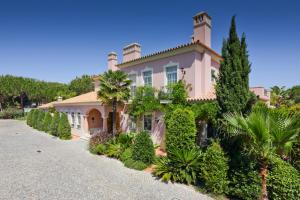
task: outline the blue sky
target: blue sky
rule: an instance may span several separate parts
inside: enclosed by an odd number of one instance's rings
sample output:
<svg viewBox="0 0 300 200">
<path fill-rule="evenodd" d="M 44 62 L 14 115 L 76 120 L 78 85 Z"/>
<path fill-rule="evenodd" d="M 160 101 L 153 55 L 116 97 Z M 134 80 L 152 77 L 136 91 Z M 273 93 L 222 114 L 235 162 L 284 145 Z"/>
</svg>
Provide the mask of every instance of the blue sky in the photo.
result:
<svg viewBox="0 0 300 200">
<path fill-rule="evenodd" d="M 123 1 L 77 0 L 0 0 L 0 74 L 10 74 L 35 78 L 50 81 L 68 82 L 75 77 L 84 74 L 98 74 L 106 70 L 106 56 L 111 51 L 116 51 L 121 61 L 122 48 L 129 43 L 136 42 L 142 44 L 142 54 L 144 55 L 188 42 L 192 33 L 192 16 L 200 11 L 207 11 L 213 19 L 212 40 L 212 48 L 220 52 L 223 38 L 227 37 L 231 15 L 236 15 L 239 34 L 246 33 L 252 67 L 250 86 L 263 86 L 284 85 L 289 87 L 300 83 L 300 64 L 298 56 L 300 56 L 300 4 L 296 1 L 248 1 L 228 0 L 224 1 L 200 0 L 186 0 L 182 1 L 170 0 L 135 1 L 131 0 Z"/>
</svg>

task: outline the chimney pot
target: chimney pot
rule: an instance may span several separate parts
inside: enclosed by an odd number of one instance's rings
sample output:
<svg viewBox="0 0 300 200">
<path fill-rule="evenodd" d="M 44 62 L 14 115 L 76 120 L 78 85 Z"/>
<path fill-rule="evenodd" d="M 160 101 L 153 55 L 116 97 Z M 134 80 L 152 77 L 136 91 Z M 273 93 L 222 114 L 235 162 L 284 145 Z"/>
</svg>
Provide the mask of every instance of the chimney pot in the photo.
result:
<svg viewBox="0 0 300 200">
<path fill-rule="evenodd" d="M 200 41 L 202 43 L 209 47 L 211 47 L 211 17 L 205 12 L 200 12 L 193 17 L 194 33 L 192 38 L 192 42 Z"/>
<path fill-rule="evenodd" d="M 114 52 L 112 52 L 108 54 L 108 69 L 114 71 L 118 70 L 118 67 L 116 66 L 118 62 L 117 59 L 117 54 Z"/>
<path fill-rule="evenodd" d="M 133 43 L 129 45 L 124 47 L 123 50 L 123 62 L 127 62 L 132 60 L 137 59 L 141 57 L 141 48 L 140 44 L 136 43 Z"/>
</svg>

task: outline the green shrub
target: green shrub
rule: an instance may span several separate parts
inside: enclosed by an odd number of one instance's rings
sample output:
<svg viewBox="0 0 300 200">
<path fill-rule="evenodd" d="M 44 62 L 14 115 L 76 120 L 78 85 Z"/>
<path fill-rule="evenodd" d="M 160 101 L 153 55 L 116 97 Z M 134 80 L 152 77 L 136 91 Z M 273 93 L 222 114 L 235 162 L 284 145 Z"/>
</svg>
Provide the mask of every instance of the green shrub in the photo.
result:
<svg viewBox="0 0 300 200">
<path fill-rule="evenodd" d="M 122 147 L 120 143 L 112 143 L 108 144 L 108 145 L 106 153 L 107 156 L 119 159 L 121 155 L 122 154 L 124 149 Z"/>
<path fill-rule="evenodd" d="M 42 130 L 48 133 L 50 132 L 50 128 L 52 120 L 52 116 L 51 115 L 49 112 L 47 112 L 43 121 L 43 129 Z"/>
<path fill-rule="evenodd" d="M 139 170 L 143 170 L 148 167 L 148 165 L 141 161 L 137 161 L 131 158 L 127 159 L 125 162 L 124 160 L 124 165 L 129 168 Z"/>
<path fill-rule="evenodd" d="M 151 139 L 149 134 L 146 132 L 140 132 L 136 137 L 133 146 L 132 153 L 132 157 L 134 160 L 143 162 L 148 165 L 152 163 L 154 158 L 155 153 L 152 139 Z"/>
<path fill-rule="evenodd" d="M 45 112 L 41 110 L 40 109 L 38 116 L 37 125 L 37 129 L 41 131 L 43 130 L 43 124 L 45 116 Z"/>
<path fill-rule="evenodd" d="M 71 139 L 71 127 L 68 120 L 67 115 L 64 113 L 62 113 L 60 119 L 58 127 L 58 130 L 59 138 L 62 139 L 66 140 Z"/>
<path fill-rule="evenodd" d="M 24 113 L 22 109 L 15 108 L 11 107 L 13 108 L 7 108 L 0 112 L 0 119 L 16 119 L 20 118 L 24 116 Z"/>
<path fill-rule="evenodd" d="M 166 147 L 167 153 L 171 152 L 173 148 L 178 149 L 190 150 L 194 148 L 195 148 L 196 134 L 196 130 L 195 119 L 194 115 L 192 111 L 188 109 L 184 109 L 178 108 L 172 113 L 171 117 L 167 120 L 166 125 Z"/>
<path fill-rule="evenodd" d="M 117 138 L 117 142 L 121 144 L 124 149 L 125 149 L 131 146 L 133 142 L 134 134 L 128 133 L 121 133 Z"/>
<path fill-rule="evenodd" d="M 109 134 L 107 131 L 103 131 L 98 134 L 96 134 L 92 135 L 92 136 L 89 141 L 89 150 L 92 154 L 93 153 L 95 148 L 100 144 L 106 144 L 112 136 L 113 135 Z"/>
<path fill-rule="evenodd" d="M 55 136 L 59 136 L 58 131 L 58 127 L 60 120 L 60 116 L 58 112 L 55 112 L 51 122 L 50 129 L 50 134 Z"/>
<path fill-rule="evenodd" d="M 123 163 L 127 160 L 132 158 L 132 149 L 131 148 L 127 148 L 127 150 L 126 148 L 122 154 L 121 153 L 120 159 Z"/>
<path fill-rule="evenodd" d="M 156 159 L 154 175 L 161 178 L 163 181 L 168 182 L 168 181 L 184 183 L 191 184 L 195 184 L 197 180 L 197 175 L 199 174 L 201 159 L 201 152 L 197 150 L 194 149 L 190 150 L 186 150 L 172 149 L 168 155 L 168 157 L 161 157 Z"/>
<path fill-rule="evenodd" d="M 228 159 L 222 149 L 219 143 L 217 142 L 213 142 L 207 149 L 203 156 L 203 160 L 201 164 L 201 178 L 204 183 L 205 186 L 208 191 L 217 194 L 222 194 L 226 192 L 227 192 L 228 186 L 228 182 L 227 173 L 229 168 L 228 163 Z"/>
<path fill-rule="evenodd" d="M 107 150 L 107 146 L 104 144 L 99 144 L 94 148 L 93 152 L 94 154 L 103 155 L 105 154 Z"/>
<path fill-rule="evenodd" d="M 269 174 L 267 177 L 267 187 L 268 191 L 269 199 L 277 200 L 284 199 L 300 199 L 300 176 L 298 171 L 288 163 L 279 158 L 275 157 L 272 160 L 272 165 L 271 163 Z"/>
<path fill-rule="evenodd" d="M 40 111 L 39 109 L 35 109 L 33 113 L 32 120 L 32 127 L 36 129 L 37 129 L 38 119 Z"/>
<path fill-rule="evenodd" d="M 32 126 L 32 122 L 34 110 L 33 109 L 31 110 L 30 111 L 27 115 L 27 125 Z"/>
<path fill-rule="evenodd" d="M 232 171 L 230 174 L 229 195 L 235 199 L 235 198 L 247 200 L 259 199 L 261 192 L 261 182 L 259 174 L 257 170 L 252 168 L 248 169 L 243 169 Z"/>
</svg>

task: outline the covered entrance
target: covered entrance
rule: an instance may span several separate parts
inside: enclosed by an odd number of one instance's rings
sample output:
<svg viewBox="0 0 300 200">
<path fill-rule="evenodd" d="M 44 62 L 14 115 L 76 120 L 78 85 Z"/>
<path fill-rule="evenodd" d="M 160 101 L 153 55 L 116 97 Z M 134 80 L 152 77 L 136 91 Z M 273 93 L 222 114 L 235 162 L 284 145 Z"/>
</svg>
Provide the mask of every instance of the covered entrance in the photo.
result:
<svg viewBox="0 0 300 200">
<path fill-rule="evenodd" d="M 102 131 L 103 127 L 103 119 L 100 111 L 96 109 L 93 109 L 89 111 L 87 119 L 88 123 L 88 129 L 90 134 L 93 134 L 97 132 Z"/>
</svg>

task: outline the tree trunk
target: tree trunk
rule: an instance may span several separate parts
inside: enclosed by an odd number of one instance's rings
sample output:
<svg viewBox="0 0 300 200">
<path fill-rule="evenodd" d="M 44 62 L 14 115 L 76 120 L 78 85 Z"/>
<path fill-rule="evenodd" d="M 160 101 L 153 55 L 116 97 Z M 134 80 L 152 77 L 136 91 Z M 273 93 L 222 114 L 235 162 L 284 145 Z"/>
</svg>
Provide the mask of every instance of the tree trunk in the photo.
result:
<svg viewBox="0 0 300 200">
<path fill-rule="evenodd" d="M 113 100 L 112 105 L 112 117 L 113 131 L 113 137 L 115 137 L 117 132 L 116 127 L 116 112 L 117 108 L 116 110 L 117 105 L 116 100 Z"/>
<path fill-rule="evenodd" d="M 267 178 L 268 170 L 268 166 L 266 165 L 262 165 L 261 170 L 260 168 L 260 173 L 262 185 L 261 184 L 262 188 L 261 195 L 260 199 L 263 200 L 268 200 L 267 184 Z"/>
</svg>

